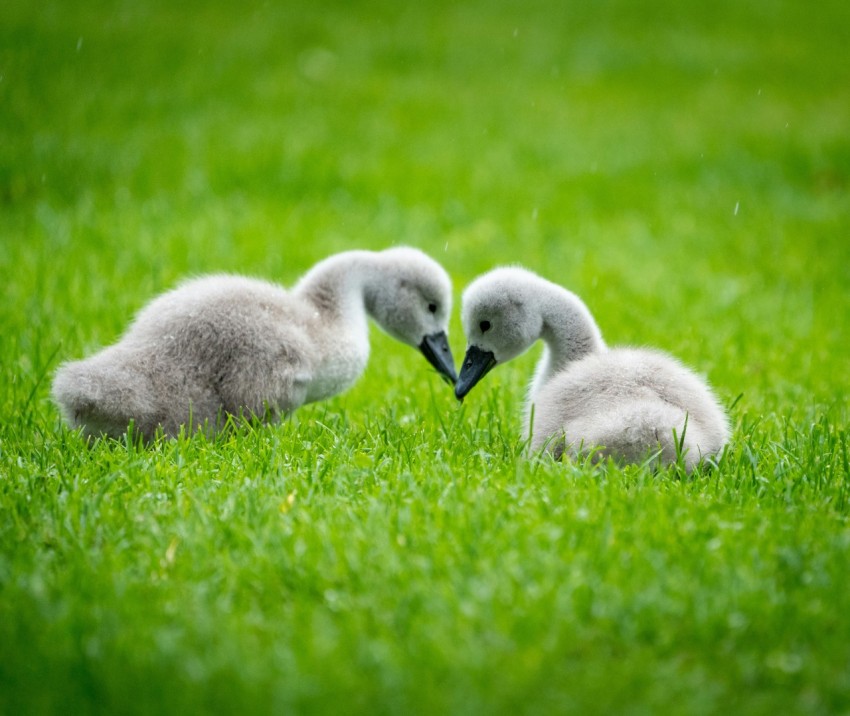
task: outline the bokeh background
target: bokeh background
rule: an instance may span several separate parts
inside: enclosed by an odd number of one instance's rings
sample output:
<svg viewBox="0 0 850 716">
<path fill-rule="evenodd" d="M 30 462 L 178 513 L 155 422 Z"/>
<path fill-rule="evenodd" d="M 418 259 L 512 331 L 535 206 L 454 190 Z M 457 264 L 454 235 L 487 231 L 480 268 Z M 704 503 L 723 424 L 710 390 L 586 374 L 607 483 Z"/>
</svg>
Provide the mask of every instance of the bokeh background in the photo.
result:
<svg viewBox="0 0 850 716">
<path fill-rule="evenodd" d="M 828 401 L 848 383 L 831 362 L 847 346 L 850 66 L 846 60 L 850 12 L 841 1 L 813 8 L 803 2 L 551 2 L 242 2 L 46 2 L 35 5 L 11 0 L 0 11 L 0 187 L 5 335 L 16 342 L 19 361 L 40 351 L 68 358 L 113 340 L 143 301 L 189 274 L 227 270 L 265 276 L 289 284 L 317 259 L 346 248 L 413 244 L 433 254 L 453 275 L 457 287 L 496 264 L 520 262 L 583 295 L 611 343 L 654 344 L 674 352 L 710 375 L 730 401 L 742 393 L 745 406 L 773 410 L 802 401 Z M 456 353 L 464 348 L 458 325 L 452 338 Z"/>
</svg>

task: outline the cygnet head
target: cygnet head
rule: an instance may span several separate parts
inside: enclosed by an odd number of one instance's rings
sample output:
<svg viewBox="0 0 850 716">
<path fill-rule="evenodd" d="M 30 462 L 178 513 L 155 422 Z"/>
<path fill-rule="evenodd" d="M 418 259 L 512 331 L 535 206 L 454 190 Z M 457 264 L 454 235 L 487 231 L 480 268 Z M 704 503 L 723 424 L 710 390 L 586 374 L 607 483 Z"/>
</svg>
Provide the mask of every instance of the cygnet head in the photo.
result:
<svg viewBox="0 0 850 716">
<path fill-rule="evenodd" d="M 431 365 L 445 378 L 454 384 L 457 379 L 453 357 L 448 343 L 447 330 L 452 301 L 451 281 L 445 270 L 435 261 L 419 250 L 407 247 L 397 247 L 377 253 L 378 273 L 368 286 L 366 292 L 367 309 L 382 329 L 401 342 L 419 348 Z"/>
<path fill-rule="evenodd" d="M 464 291 L 462 299 L 462 321 L 468 346 L 455 392 L 460 400 L 497 364 L 506 362 L 525 352 L 541 335 L 543 320 L 535 289 L 540 280 L 535 274 L 520 268 L 507 267 L 494 270 L 477 278 Z"/>
</svg>

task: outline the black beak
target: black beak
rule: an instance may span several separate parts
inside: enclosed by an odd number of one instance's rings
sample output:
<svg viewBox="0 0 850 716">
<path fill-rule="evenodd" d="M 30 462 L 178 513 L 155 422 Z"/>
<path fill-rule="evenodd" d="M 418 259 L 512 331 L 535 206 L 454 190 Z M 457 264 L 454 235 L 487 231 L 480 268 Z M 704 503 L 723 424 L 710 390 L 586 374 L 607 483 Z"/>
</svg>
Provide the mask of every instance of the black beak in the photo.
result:
<svg viewBox="0 0 850 716">
<path fill-rule="evenodd" d="M 429 362 L 438 372 L 442 376 L 454 385 L 457 381 L 457 376 L 451 351 L 448 342 L 447 336 L 445 332 L 442 331 L 425 337 L 419 346 L 421 352 Z"/>
<path fill-rule="evenodd" d="M 475 385 L 495 366 L 497 362 L 493 353 L 489 351 L 484 351 L 475 346 L 470 346 L 466 353 L 458 380 L 455 387 L 455 395 L 461 401 Z"/>
</svg>

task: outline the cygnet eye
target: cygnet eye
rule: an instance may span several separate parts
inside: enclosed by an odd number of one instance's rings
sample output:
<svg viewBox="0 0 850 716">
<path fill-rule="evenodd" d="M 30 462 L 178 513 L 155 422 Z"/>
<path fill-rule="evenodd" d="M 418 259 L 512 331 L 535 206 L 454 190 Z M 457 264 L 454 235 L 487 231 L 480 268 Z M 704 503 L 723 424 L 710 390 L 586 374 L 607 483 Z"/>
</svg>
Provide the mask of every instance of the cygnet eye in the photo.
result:
<svg viewBox="0 0 850 716">
<path fill-rule="evenodd" d="M 436 313 L 438 308 L 437 304 L 432 302 L 428 304 L 428 309 L 430 313 Z"/>
<path fill-rule="evenodd" d="M 488 320 L 484 320 L 480 322 L 479 326 L 482 333 L 486 332 L 487 331 L 491 328 L 491 324 Z"/>
</svg>

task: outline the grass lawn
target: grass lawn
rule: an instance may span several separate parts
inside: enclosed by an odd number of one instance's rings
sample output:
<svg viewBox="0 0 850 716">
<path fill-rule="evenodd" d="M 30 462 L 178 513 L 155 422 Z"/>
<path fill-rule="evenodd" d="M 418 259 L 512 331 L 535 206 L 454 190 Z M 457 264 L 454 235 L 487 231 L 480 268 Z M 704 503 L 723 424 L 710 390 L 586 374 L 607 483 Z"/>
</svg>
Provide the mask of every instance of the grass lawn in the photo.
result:
<svg viewBox="0 0 850 716">
<path fill-rule="evenodd" d="M 850 361 L 850 6 L 843 0 L 595 2 L 219 2 L 4 0 L 0 16 L 0 713 L 731 714 L 837 714 L 850 712 Z M 355 387 L 280 424 L 138 446 L 127 440 L 86 442 L 63 426 L 48 391 L 55 367 L 113 342 L 144 302 L 189 275 L 230 270 L 291 284 L 314 262 L 346 248 L 380 248 L 400 243 L 421 247 L 445 265 L 457 289 L 496 264 L 519 262 L 583 296 L 610 344 L 657 345 L 705 373 L 732 414 L 734 441 L 716 469 L 693 475 L 524 458 L 519 413 L 538 350 L 494 371 L 460 406 L 421 357 L 373 329 L 370 367 Z M 465 347 L 456 310 L 450 339 L 458 359 Z"/>
</svg>

